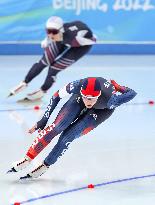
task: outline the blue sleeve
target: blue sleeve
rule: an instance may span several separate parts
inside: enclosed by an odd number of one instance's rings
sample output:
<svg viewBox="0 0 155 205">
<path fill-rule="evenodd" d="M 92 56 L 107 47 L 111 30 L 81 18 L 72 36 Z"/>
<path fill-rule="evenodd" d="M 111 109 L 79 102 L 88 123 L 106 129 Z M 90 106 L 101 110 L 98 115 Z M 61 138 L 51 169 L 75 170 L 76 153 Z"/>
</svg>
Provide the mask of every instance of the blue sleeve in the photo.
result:
<svg viewBox="0 0 155 205">
<path fill-rule="evenodd" d="M 37 122 L 37 125 L 36 130 L 39 129 L 43 130 L 46 125 L 50 116 L 57 105 L 59 103 L 60 99 L 70 94 L 75 94 L 79 92 L 80 86 L 80 81 L 74 81 L 70 83 L 66 86 L 65 86 L 61 89 L 56 92 L 50 100 L 50 102 L 41 120 Z"/>
<path fill-rule="evenodd" d="M 52 97 L 50 100 L 50 101 L 49 105 L 48 105 L 46 110 L 41 120 L 37 122 L 37 125 L 36 130 L 38 129 L 42 129 L 40 130 L 44 129 L 44 128 L 46 125 L 51 114 L 59 102 L 61 98 L 60 99 L 59 95 L 57 91 Z"/>
<path fill-rule="evenodd" d="M 135 91 L 129 88 L 125 88 L 127 89 L 120 95 L 113 94 L 109 100 L 107 104 L 107 108 L 109 109 L 113 109 L 123 104 L 124 103 L 126 103 L 133 99 L 137 94 Z"/>
</svg>

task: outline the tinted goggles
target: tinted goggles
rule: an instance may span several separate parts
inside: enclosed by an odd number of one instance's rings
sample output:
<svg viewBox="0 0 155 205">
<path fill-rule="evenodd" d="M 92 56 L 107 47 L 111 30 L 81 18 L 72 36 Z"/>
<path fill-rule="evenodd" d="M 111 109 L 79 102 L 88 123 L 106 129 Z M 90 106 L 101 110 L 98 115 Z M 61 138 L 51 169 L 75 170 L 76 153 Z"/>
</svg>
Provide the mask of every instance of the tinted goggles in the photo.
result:
<svg viewBox="0 0 155 205">
<path fill-rule="evenodd" d="M 58 34 L 60 30 L 56 29 L 46 29 L 46 33 L 49 34 L 57 35 Z"/>
</svg>

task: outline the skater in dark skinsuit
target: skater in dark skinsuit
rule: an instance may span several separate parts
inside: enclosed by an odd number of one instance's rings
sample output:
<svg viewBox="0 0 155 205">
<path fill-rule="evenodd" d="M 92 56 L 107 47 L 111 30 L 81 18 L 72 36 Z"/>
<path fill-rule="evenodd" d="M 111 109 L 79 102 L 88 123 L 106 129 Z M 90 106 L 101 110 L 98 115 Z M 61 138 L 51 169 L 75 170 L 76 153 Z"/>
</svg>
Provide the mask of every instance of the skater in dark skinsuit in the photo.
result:
<svg viewBox="0 0 155 205">
<path fill-rule="evenodd" d="M 13 166 L 9 172 L 17 172 L 27 167 L 34 158 L 50 143 L 53 138 L 60 134 L 59 140 L 52 150 L 45 159 L 39 166 L 21 179 L 30 178 L 36 178 L 40 176 L 64 154 L 70 145 L 75 139 L 79 138 L 94 129 L 99 125 L 109 118 L 113 113 L 117 107 L 131 100 L 136 96 L 136 92 L 128 87 L 118 85 L 114 80 L 108 81 L 101 77 L 89 77 L 87 78 L 78 80 L 70 83 L 66 86 L 56 92 L 51 99 L 49 104 L 41 120 L 36 123 L 29 131 L 30 134 L 38 130 L 40 131 L 38 136 L 28 150 L 25 157 L 21 160 L 13 164 Z M 53 111 L 61 99 L 67 95 L 71 95 L 70 99 L 65 103 L 59 112 L 56 118 L 52 124 L 46 127 L 46 125 Z"/>
<path fill-rule="evenodd" d="M 89 52 L 92 46 L 92 45 L 96 43 L 96 39 L 93 34 L 90 28 L 84 23 L 80 21 L 76 21 L 65 23 L 63 21 L 60 17 L 52 16 L 47 20 L 46 25 L 46 29 L 47 37 L 42 41 L 41 45 L 44 49 L 44 53 L 40 61 L 35 63 L 31 68 L 25 77 L 25 79 L 21 82 L 14 88 L 10 92 L 9 96 L 12 96 L 20 92 L 27 87 L 28 84 L 48 66 L 48 73 L 46 78 L 40 89 L 33 92 L 27 95 L 27 99 L 34 100 L 41 99 L 45 94 L 52 86 L 56 79 L 57 74 L 67 68 L 73 64 Z"/>
</svg>

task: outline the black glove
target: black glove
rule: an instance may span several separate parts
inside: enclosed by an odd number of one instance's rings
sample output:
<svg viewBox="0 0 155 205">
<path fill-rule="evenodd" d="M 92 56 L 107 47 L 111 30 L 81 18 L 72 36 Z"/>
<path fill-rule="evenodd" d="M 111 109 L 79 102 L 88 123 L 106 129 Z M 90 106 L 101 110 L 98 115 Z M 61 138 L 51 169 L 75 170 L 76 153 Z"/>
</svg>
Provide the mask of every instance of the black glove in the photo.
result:
<svg viewBox="0 0 155 205">
<path fill-rule="evenodd" d="M 47 119 L 43 117 L 40 121 L 37 122 L 37 125 L 36 130 L 40 129 L 43 130 L 44 129 L 46 125 L 48 120 Z"/>
</svg>

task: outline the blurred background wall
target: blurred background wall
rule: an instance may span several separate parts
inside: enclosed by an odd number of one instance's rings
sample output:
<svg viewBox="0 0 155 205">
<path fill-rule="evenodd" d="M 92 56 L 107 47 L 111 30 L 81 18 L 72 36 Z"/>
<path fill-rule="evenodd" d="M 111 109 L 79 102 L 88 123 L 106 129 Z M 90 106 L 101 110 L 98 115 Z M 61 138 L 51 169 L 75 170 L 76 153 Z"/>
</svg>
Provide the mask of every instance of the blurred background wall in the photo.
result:
<svg viewBox="0 0 155 205">
<path fill-rule="evenodd" d="M 92 49 L 91 54 L 155 54 L 155 31 L 154 27 L 155 11 L 155 0 L 28 0 L 24 1 L 18 0 L 0 0 L 0 54 L 41 54 L 42 50 L 40 47 L 40 42 L 45 36 L 45 22 L 50 16 L 55 15 L 62 17 L 65 22 L 75 20 L 81 20 L 88 24 L 97 36 L 98 38 L 98 44 Z"/>
</svg>

